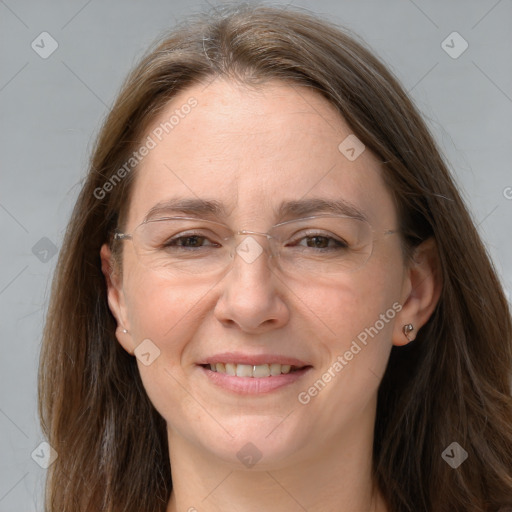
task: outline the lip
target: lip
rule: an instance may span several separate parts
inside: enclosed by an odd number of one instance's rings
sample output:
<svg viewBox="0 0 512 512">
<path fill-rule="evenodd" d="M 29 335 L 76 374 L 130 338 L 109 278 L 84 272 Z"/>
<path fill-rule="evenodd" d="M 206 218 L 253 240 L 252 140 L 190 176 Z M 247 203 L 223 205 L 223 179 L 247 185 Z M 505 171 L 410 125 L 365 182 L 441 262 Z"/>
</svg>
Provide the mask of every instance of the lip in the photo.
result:
<svg viewBox="0 0 512 512">
<path fill-rule="evenodd" d="M 201 365 L 223 363 L 255 365 L 270 364 L 274 363 L 299 367 L 312 366 L 308 363 L 295 358 L 282 355 L 272 354 L 256 354 L 252 355 L 235 352 L 226 352 L 224 353 L 220 353 L 207 358 L 196 364 Z"/>
<path fill-rule="evenodd" d="M 275 354 L 249 354 L 237 352 L 226 352 L 211 356 L 197 363 L 198 369 L 207 379 L 212 384 L 226 390 L 237 394 L 250 395 L 266 394 L 292 384 L 299 380 L 314 367 L 303 360 L 283 355 Z M 274 376 L 257 378 L 253 377 L 239 377 L 213 371 L 209 369 L 208 364 L 224 363 L 253 365 L 271 364 L 273 363 L 298 367 L 299 369 L 289 373 Z"/>
<path fill-rule="evenodd" d="M 253 377 L 241 377 L 233 376 L 213 371 L 208 368 L 199 365 L 198 368 L 208 380 L 208 381 L 217 386 L 226 390 L 239 394 L 250 395 L 265 394 L 279 389 L 292 384 L 299 380 L 314 367 L 308 365 L 298 370 L 289 373 L 274 376 L 257 378 Z M 281 363 L 285 365 L 290 363 Z"/>
</svg>

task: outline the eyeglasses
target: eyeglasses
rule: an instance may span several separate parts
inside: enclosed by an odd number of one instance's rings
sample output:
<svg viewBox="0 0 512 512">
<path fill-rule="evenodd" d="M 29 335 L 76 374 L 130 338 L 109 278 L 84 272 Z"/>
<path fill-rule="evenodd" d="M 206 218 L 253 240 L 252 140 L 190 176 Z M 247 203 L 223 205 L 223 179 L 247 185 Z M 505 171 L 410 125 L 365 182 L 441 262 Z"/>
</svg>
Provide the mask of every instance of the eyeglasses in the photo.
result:
<svg viewBox="0 0 512 512">
<path fill-rule="evenodd" d="M 322 275 L 332 277 L 360 269 L 369 259 L 373 251 L 374 241 L 378 238 L 369 223 L 362 219 L 338 215 L 325 214 L 287 221 L 275 225 L 266 233 L 244 230 L 234 232 L 226 225 L 218 222 L 190 217 L 164 217 L 147 220 L 136 227 L 132 234 L 115 231 L 113 240 L 131 240 L 140 263 L 148 268 L 171 276 L 190 275 L 204 276 L 221 273 L 230 268 L 237 255 L 250 265 L 265 252 L 272 263 L 285 274 L 297 276 Z M 390 230 L 381 232 L 382 236 L 393 234 L 398 230 Z M 259 242 L 253 235 L 266 238 Z M 242 240 L 236 240 L 240 235 L 246 235 Z"/>
</svg>

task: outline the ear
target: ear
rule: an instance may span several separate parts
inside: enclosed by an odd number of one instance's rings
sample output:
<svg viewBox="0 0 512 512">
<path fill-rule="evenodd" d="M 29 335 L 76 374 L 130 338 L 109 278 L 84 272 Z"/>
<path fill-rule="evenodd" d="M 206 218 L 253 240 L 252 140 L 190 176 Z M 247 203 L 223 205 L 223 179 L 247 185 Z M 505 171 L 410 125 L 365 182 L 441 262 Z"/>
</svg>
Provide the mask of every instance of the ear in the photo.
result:
<svg viewBox="0 0 512 512">
<path fill-rule="evenodd" d="M 393 345 L 400 346 L 407 344 L 415 339 L 420 329 L 428 320 L 432 314 L 440 298 L 442 287 L 442 280 L 436 242 L 434 238 L 429 238 L 416 247 L 411 260 L 406 270 L 402 299 L 402 309 L 397 317 L 393 333 Z M 413 325 L 413 329 L 405 335 L 404 326 L 409 324 Z"/>
<path fill-rule="evenodd" d="M 134 351 L 133 341 L 130 332 L 130 326 L 128 320 L 127 311 L 122 283 L 122 278 L 109 246 L 104 243 L 100 251 L 101 265 L 102 271 L 106 281 L 107 289 L 107 296 L 109 308 L 117 322 L 116 337 L 125 350 L 129 353 L 133 355 Z"/>
</svg>

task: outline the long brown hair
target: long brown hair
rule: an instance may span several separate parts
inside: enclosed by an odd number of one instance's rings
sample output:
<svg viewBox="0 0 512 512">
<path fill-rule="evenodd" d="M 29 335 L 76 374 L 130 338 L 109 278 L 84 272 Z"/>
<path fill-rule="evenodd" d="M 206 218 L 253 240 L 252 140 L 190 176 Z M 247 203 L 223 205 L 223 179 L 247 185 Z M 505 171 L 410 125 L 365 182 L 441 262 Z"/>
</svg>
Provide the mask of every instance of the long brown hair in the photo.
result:
<svg viewBox="0 0 512 512">
<path fill-rule="evenodd" d="M 191 85 L 223 76 L 246 83 L 280 79 L 294 86 L 307 86 L 321 93 L 344 118 L 356 136 L 381 160 L 387 183 L 396 203 L 406 248 L 434 236 L 438 248 L 443 285 L 440 301 L 428 323 L 421 329 L 415 341 L 404 347 L 394 347 L 379 390 L 374 445 L 374 475 L 391 512 L 490 512 L 512 504 L 512 406 L 510 380 L 512 371 L 512 330 L 510 312 L 501 287 L 473 223 L 431 135 L 417 111 L 396 79 L 355 36 L 299 9 L 240 5 L 191 18 L 154 46 L 129 75 L 98 136 L 89 171 L 68 226 L 55 275 L 41 353 L 39 381 L 39 409 L 43 431 L 59 456 L 47 471 L 46 510 L 53 512 L 80 512 L 103 510 L 110 512 L 165 511 L 172 487 L 165 422 L 150 402 L 140 379 L 135 359 L 122 349 L 115 336 L 116 323 L 108 307 L 99 251 L 123 216 L 129 197 L 133 172 L 118 173 L 145 134 L 144 130 L 174 95 Z M 440 455 L 454 440 L 468 452 L 468 461 L 453 470 Z"/>
</svg>

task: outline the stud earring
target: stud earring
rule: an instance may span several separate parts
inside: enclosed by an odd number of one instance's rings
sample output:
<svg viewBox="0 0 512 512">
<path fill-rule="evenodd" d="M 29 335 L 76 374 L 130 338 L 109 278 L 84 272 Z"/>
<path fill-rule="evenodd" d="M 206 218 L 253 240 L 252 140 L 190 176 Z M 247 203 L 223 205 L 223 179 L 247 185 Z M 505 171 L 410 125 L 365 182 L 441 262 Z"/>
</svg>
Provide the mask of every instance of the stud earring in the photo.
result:
<svg viewBox="0 0 512 512">
<path fill-rule="evenodd" d="M 129 332 L 125 329 L 122 329 L 122 332 L 125 334 Z"/>
<path fill-rule="evenodd" d="M 403 327 L 403 332 L 408 341 L 414 341 L 409 337 L 409 333 L 410 333 L 414 330 L 414 326 L 413 325 L 409 323 L 410 324 L 405 324 Z"/>
</svg>

